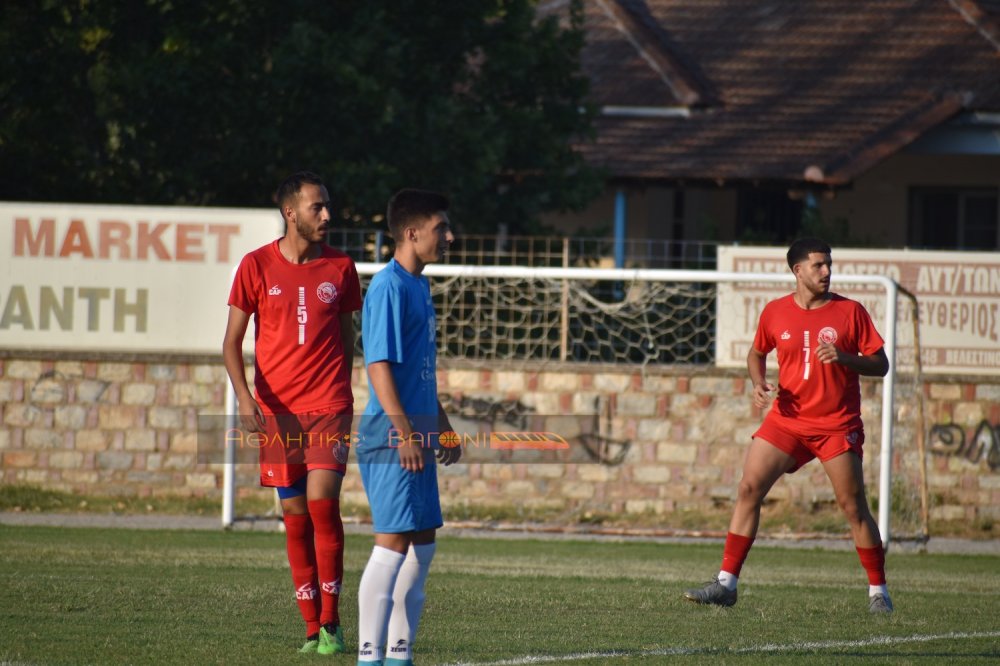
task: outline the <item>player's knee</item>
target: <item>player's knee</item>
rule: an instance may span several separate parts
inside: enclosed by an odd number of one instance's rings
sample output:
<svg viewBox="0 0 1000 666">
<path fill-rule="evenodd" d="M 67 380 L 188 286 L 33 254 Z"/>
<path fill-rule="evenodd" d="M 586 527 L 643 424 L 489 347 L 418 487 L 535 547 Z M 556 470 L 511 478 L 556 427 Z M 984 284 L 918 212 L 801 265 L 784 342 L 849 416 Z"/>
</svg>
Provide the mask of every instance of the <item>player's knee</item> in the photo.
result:
<svg viewBox="0 0 1000 666">
<path fill-rule="evenodd" d="M 767 490 L 762 485 L 752 480 L 743 479 L 739 484 L 737 491 L 737 497 L 738 501 L 746 503 L 753 503 L 758 504 L 762 503 Z"/>
<path fill-rule="evenodd" d="M 854 524 L 863 522 L 867 514 L 867 507 L 864 503 L 864 497 L 849 496 L 838 498 L 838 503 L 844 515 L 848 522 Z"/>
</svg>

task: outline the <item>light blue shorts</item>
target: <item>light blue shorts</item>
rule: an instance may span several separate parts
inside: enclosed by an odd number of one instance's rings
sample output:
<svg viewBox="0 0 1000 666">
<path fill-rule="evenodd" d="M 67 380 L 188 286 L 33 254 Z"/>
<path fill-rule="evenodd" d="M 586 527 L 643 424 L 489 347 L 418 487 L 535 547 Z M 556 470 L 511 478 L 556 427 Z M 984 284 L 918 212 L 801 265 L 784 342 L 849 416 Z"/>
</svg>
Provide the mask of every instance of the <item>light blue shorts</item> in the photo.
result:
<svg viewBox="0 0 1000 666">
<path fill-rule="evenodd" d="M 441 528 L 443 523 L 437 479 L 436 461 L 432 449 L 424 449 L 424 469 L 420 472 L 411 472 L 400 468 L 398 450 L 393 448 L 381 448 L 365 451 L 359 448 L 356 452 L 360 473 L 372 513 L 373 527 L 375 533 L 402 533 Z"/>
</svg>

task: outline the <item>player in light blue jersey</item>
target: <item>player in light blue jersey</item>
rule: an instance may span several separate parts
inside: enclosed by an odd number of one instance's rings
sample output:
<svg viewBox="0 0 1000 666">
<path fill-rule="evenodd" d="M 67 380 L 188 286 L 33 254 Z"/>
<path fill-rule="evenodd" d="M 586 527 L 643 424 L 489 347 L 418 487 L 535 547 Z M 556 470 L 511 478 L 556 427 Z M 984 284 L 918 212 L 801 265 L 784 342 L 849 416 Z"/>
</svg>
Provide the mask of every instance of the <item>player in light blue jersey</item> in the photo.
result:
<svg viewBox="0 0 1000 666">
<path fill-rule="evenodd" d="M 425 582 L 435 550 L 435 532 L 443 524 L 437 483 L 436 462 L 449 465 L 459 460 L 461 448 L 440 448 L 437 433 L 452 431 L 437 396 L 436 371 L 436 319 L 427 279 L 422 273 L 426 264 L 440 260 L 454 238 L 447 219 L 448 200 L 438 193 L 409 189 L 395 193 L 388 205 L 388 226 L 396 244 L 395 257 L 372 278 L 363 303 L 362 336 L 371 397 L 361 418 L 357 449 L 359 468 L 372 513 L 375 543 L 359 587 L 359 664 L 412 665 L 412 648 L 423 606 Z"/>
</svg>

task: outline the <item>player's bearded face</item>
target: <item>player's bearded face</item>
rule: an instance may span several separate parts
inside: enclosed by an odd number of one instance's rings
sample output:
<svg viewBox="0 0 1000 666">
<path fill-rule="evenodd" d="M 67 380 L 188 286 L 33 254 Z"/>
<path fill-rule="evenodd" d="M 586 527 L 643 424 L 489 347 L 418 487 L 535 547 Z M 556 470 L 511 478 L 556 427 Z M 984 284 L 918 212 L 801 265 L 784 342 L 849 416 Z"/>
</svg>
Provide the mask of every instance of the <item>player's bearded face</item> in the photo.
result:
<svg viewBox="0 0 1000 666">
<path fill-rule="evenodd" d="M 807 259 L 796 265 L 796 275 L 799 281 L 814 294 L 825 294 L 829 292 L 832 269 L 832 260 L 830 254 L 820 253 L 810 253 Z"/>
<path fill-rule="evenodd" d="M 296 221 L 296 228 L 299 236 L 311 242 L 319 242 L 325 237 L 326 227 L 318 223 L 311 223 L 298 218 Z"/>
<path fill-rule="evenodd" d="M 302 187 L 299 197 L 294 220 L 297 233 L 302 238 L 314 243 L 323 241 L 330 223 L 330 217 L 328 205 L 329 197 L 326 188 L 308 184 Z"/>
</svg>

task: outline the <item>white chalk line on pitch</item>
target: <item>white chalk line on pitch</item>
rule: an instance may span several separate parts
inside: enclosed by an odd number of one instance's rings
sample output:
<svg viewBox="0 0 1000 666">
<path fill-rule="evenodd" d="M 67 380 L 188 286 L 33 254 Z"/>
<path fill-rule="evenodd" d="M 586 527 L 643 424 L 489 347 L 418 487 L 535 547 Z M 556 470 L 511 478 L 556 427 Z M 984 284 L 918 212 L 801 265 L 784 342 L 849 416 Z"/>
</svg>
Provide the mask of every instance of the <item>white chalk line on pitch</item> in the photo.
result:
<svg viewBox="0 0 1000 666">
<path fill-rule="evenodd" d="M 885 646 L 946 640 L 956 640 L 982 638 L 1000 638 L 1000 631 L 988 632 L 953 632 L 942 634 L 899 636 L 884 636 L 858 640 L 845 640 L 811 641 L 787 644 L 777 644 L 771 643 L 745 648 L 665 648 L 648 650 L 622 651 L 611 650 L 561 655 L 548 655 L 528 656 L 488 662 L 456 662 L 451 666 L 520 666 L 545 663 L 581 661 L 590 659 L 620 657 L 683 656 L 703 654 L 736 655 L 763 654 L 815 650 L 823 650 Z"/>
</svg>

